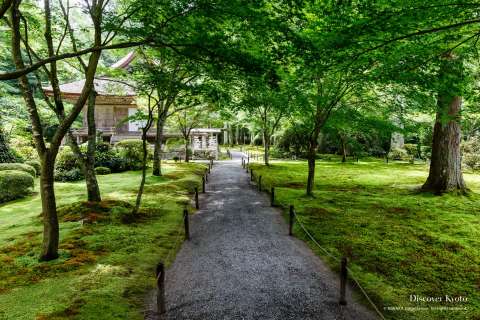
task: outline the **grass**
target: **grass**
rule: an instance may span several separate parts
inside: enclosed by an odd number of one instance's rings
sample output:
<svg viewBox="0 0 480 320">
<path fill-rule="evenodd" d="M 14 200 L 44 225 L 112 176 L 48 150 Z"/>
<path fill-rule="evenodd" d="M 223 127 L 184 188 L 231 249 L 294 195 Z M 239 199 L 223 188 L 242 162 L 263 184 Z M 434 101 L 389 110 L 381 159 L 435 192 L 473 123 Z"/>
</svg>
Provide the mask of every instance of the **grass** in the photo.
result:
<svg viewBox="0 0 480 320">
<path fill-rule="evenodd" d="M 84 182 L 56 184 L 61 234 L 60 249 L 60 258 L 54 261 L 41 263 L 37 261 L 40 249 L 42 227 L 39 215 L 41 208 L 39 196 L 35 195 L 0 206 L 0 319 L 143 319 L 144 298 L 147 292 L 155 286 L 154 269 L 159 260 L 171 263 L 183 237 L 181 212 L 183 208 L 190 205 L 192 188 L 200 185 L 205 166 L 198 164 L 165 164 L 164 177 L 148 177 L 139 217 L 128 216 L 140 181 L 140 172 L 128 172 L 98 177 L 104 201 L 98 205 L 81 202 L 86 196 Z"/>
<path fill-rule="evenodd" d="M 277 203 L 286 209 L 290 204 L 294 205 L 302 221 L 320 244 L 336 257 L 347 256 L 353 273 L 388 319 L 480 319 L 480 175 L 468 173 L 464 176 L 472 192 L 467 196 L 444 195 L 438 196 L 417 192 L 418 188 L 426 179 L 428 168 L 424 163 L 414 165 L 396 162 L 387 164 L 378 160 L 365 160 L 358 163 L 320 160 L 317 164 L 314 198 L 305 196 L 307 165 L 305 161 L 276 161 L 269 167 L 259 164 L 252 164 L 255 176 L 262 175 L 262 185 L 268 190 L 274 185 Z M 411 295 L 435 297 L 462 296 L 469 300 L 465 303 L 417 303 L 409 301 Z M 329 257 L 308 240 L 297 224 L 294 229 L 295 234 L 309 243 L 312 249 L 337 271 L 338 263 Z M 467 310 L 429 310 L 405 311 L 383 309 L 390 307 L 435 307 L 439 306 L 461 307 Z"/>
</svg>

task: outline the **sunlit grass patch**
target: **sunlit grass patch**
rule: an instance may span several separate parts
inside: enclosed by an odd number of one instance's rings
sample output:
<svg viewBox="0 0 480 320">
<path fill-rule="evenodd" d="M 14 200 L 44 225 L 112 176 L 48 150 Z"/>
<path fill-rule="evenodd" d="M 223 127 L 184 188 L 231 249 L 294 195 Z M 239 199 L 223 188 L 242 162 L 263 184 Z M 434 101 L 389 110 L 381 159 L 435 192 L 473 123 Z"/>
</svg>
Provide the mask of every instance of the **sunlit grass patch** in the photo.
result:
<svg viewBox="0 0 480 320">
<path fill-rule="evenodd" d="M 193 163 L 189 164 L 163 163 L 164 173 L 177 174 L 175 179 L 148 175 L 144 196 L 138 216 L 126 221 L 122 218 L 130 213 L 141 177 L 140 171 L 98 176 L 103 199 L 100 204 L 84 202 L 86 195 L 84 182 L 56 184 L 61 234 L 59 260 L 38 263 L 42 231 L 41 219 L 39 215 L 41 206 L 38 195 L 0 206 L 0 319 L 143 319 L 142 311 L 145 293 L 154 286 L 154 268 L 159 261 L 172 262 L 183 238 L 182 209 L 191 203 L 191 185 L 200 185 L 205 166 Z"/>
<path fill-rule="evenodd" d="M 440 197 L 417 191 L 428 175 L 428 168 L 426 164 L 387 163 L 377 160 L 343 163 L 336 161 L 319 160 L 317 164 L 314 197 L 306 197 L 305 192 L 308 165 L 303 161 L 273 161 L 269 168 L 259 164 L 252 164 L 255 176 L 262 175 L 262 183 L 268 191 L 273 185 L 276 189 L 276 202 L 285 208 L 293 204 L 301 219 L 319 243 L 336 257 L 347 256 L 355 275 L 381 310 L 385 306 L 413 306 L 408 297 L 413 294 L 425 296 L 464 296 L 468 297 L 467 311 L 385 312 L 390 319 L 480 319 L 480 194 L 480 175 L 465 173 L 465 179 L 472 192 L 467 196 L 444 195 Z M 297 224 L 294 233 L 309 243 L 314 251 L 323 257 L 335 270 L 339 264 L 310 242 Z"/>
</svg>

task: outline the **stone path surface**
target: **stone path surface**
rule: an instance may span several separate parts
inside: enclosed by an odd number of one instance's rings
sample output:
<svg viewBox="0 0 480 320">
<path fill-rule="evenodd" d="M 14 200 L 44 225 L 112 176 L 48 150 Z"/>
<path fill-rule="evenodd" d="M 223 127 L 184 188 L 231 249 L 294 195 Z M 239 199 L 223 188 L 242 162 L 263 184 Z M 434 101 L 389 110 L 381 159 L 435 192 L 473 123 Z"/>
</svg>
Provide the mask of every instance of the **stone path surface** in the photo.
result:
<svg viewBox="0 0 480 320">
<path fill-rule="evenodd" d="M 200 198 L 201 208 L 190 220 L 191 240 L 184 243 L 173 264 L 166 272 L 166 295 L 167 313 L 163 318 L 170 319 L 276 319 L 280 320 L 297 319 L 376 319 L 372 312 L 350 299 L 347 306 L 339 306 L 338 301 L 338 277 L 329 270 L 311 251 L 302 241 L 288 235 L 288 227 L 278 210 L 270 207 L 268 196 L 257 191 L 250 185 L 249 177 L 240 166 L 240 153 L 232 152 L 234 159 L 230 161 L 220 161 L 215 164 L 207 185 L 207 193 Z M 155 296 L 151 295 L 150 307 L 154 309 Z M 148 319 L 155 319 L 151 312 Z"/>
</svg>

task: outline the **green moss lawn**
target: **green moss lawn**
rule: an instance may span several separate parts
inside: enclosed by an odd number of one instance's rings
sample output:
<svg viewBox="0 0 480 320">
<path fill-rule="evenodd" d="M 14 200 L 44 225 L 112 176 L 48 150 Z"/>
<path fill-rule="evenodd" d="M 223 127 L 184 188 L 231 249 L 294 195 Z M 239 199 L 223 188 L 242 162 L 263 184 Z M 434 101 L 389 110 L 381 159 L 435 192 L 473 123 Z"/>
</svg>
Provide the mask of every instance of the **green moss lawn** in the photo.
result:
<svg viewBox="0 0 480 320">
<path fill-rule="evenodd" d="M 304 196 L 307 166 L 305 161 L 278 161 L 267 167 L 260 164 L 252 164 L 255 176 L 261 175 L 265 189 L 275 186 L 278 204 L 286 208 L 293 203 L 300 217 L 321 245 L 325 247 L 335 256 L 348 256 L 354 275 L 389 319 L 480 319 L 480 175 L 468 173 L 464 176 L 472 192 L 467 196 L 445 195 L 441 197 L 417 192 L 427 175 L 428 169 L 425 164 L 390 163 L 374 160 L 342 164 L 337 159 L 329 161 L 321 160 L 317 162 L 316 180 L 314 198 Z M 454 296 L 467 296 L 468 303 L 425 304 L 409 302 L 410 295 L 437 297 Z M 466 310 L 390 311 L 383 307 L 429 307 L 442 306 L 467 308 Z M 312 249 L 324 258 L 335 270 L 339 265 L 309 242 Z M 296 236 L 308 241 L 297 225 L 294 230 Z"/>
<path fill-rule="evenodd" d="M 140 172 L 128 172 L 98 177 L 104 201 L 98 205 L 81 203 L 86 194 L 84 182 L 56 184 L 61 232 L 60 258 L 54 261 L 39 263 L 37 259 L 41 242 L 41 204 L 38 194 L 0 206 L 0 319 L 143 319 L 144 298 L 146 293 L 155 286 L 154 269 L 159 261 L 171 262 L 183 239 L 182 211 L 185 206 L 190 206 L 193 188 L 199 185 L 206 166 L 198 164 L 166 164 L 163 177 L 148 177 L 141 210 L 138 216 L 132 217 L 129 209 L 134 202 L 140 178 Z"/>
</svg>

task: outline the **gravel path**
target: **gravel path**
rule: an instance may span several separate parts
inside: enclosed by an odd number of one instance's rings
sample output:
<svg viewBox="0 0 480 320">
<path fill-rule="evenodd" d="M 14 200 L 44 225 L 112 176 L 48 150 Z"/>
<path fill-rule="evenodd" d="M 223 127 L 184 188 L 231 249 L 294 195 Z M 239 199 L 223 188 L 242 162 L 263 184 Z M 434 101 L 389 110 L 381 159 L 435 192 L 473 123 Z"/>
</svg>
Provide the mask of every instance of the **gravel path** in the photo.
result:
<svg viewBox="0 0 480 320">
<path fill-rule="evenodd" d="M 166 275 L 166 287 L 167 319 L 277 319 L 281 320 L 294 319 L 376 319 L 372 313 L 348 298 L 349 304 L 344 307 L 338 305 L 338 279 L 311 251 L 302 241 L 288 236 L 288 228 L 278 210 L 270 207 L 268 196 L 258 192 L 249 184 L 249 177 L 240 166 L 240 153 L 233 153 L 234 160 L 217 162 L 214 167 L 210 176 L 206 194 L 201 196 L 200 201 L 202 209 L 192 216 L 190 224 L 192 240 L 184 243 L 175 260 Z M 151 294 L 147 319 L 155 319 L 154 310 L 155 295 Z"/>
</svg>

